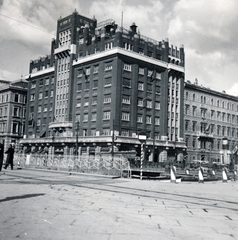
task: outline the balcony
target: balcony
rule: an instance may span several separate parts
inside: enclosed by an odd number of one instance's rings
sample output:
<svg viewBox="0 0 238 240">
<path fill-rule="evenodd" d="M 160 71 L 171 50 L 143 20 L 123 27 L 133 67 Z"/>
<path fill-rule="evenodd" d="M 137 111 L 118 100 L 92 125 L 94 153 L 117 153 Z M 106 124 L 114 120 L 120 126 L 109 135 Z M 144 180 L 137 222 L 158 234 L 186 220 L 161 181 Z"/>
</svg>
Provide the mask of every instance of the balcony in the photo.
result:
<svg viewBox="0 0 238 240">
<path fill-rule="evenodd" d="M 69 56 L 70 56 L 71 45 L 69 44 L 63 44 L 65 45 L 58 47 L 60 48 L 55 49 L 54 54 L 57 55 L 58 58 L 63 58 Z"/>
<path fill-rule="evenodd" d="M 200 138 L 214 138 L 214 135 L 212 134 L 200 131 L 198 133 L 197 131 L 197 136 Z"/>
</svg>

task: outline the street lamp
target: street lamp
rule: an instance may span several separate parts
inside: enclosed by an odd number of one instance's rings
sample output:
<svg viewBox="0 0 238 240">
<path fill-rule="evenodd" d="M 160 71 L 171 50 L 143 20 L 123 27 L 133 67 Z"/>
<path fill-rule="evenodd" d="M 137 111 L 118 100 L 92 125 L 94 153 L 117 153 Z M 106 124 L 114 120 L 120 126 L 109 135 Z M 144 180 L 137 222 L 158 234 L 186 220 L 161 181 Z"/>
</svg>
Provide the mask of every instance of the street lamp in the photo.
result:
<svg viewBox="0 0 238 240">
<path fill-rule="evenodd" d="M 145 155 L 144 152 L 144 145 L 146 142 L 146 140 L 147 138 L 145 134 L 141 134 L 138 136 L 140 143 L 141 141 L 141 149 L 140 164 L 140 178 L 142 181 L 143 169 L 143 163 Z"/>
<path fill-rule="evenodd" d="M 78 142 L 79 128 L 79 121 L 76 121 L 75 129 L 76 131 L 76 157 L 78 154 Z"/>
</svg>

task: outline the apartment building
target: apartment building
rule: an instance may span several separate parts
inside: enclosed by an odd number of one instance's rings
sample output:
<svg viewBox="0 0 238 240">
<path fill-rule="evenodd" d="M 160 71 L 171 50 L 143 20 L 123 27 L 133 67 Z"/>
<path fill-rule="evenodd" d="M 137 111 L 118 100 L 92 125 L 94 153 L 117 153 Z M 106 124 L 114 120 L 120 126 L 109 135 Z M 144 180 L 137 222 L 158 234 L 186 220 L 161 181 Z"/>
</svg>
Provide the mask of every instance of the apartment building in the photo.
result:
<svg viewBox="0 0 238 240">
<path fill-rule="evenodd" d="M 20 140 L 23 136 L 25 132 L 25 118 L 26 112 L 27 92 L 28 82 L 22 79 L 13 81 L 0 80 L 0 141 L 4 144 L 5 148 L 8 148 L 10 143 L 14 143 L 16 152 L 22 148 L 19 144 Z"/>
<path fill-rule="evenodd" d="M 184 93 L 185 98 L 184 103 L 184 134 L 187 147 L 187 158 L 188 162 L 195 160 L 202 160 L 212 162 L 218 162 L 228 164 L 232 158 L 236 159 L 236 147 L 238 140 L 238 97 L 226 94 L 223 90 L 223 92 L 216 91 L 209 88 L 198 85 L 197 79 L 194 84 L 189 81 L 185 82 Z"/>
<path fill-rule="evenodd" d="M 165 161 L 179 159 L 183 159 L 186 147 L 183 137 L 184 126 L 183 122 L 184 90 L 184 46 L 179 47 L 169 46 L 168 39 L 159 41 L 143 36 L 137 31 L 137 27 L 134 22 L 128 30 L 120 26 L 111 19 L 98 23 L 96 19 L 91 19 L 80 15 L 75 11 L 72 15 L 59 19 L 57 23 L 57 37 L 51 41 L 51 54 L 30 62 L 30 72 L 26 79 L 29 83 L 28 92 L 26 135 L 22 142 L 25 151 L 41 151 L 47 147 L 50 154 L 95 154 L 105 152 L 113 152 L 136 155 L 140 155 L 140 143 L 138 136 L 142 133 L 147 136 L 146 145 L 146 155 L 149 161 Z"/>
</svg>

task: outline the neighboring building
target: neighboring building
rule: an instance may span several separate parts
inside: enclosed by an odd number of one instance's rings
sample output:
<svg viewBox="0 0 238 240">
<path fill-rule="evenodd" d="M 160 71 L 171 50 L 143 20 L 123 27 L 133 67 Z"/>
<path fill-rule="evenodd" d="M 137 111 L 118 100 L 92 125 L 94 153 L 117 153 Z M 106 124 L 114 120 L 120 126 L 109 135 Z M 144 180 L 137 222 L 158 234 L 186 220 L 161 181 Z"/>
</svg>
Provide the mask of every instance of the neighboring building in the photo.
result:
<svg viewBox="0 0 238 240">
<path fill-rule="evenodd" d="M 179 48 L 170 46 L 168 40 L 157 41 L 140 35 L 137 30 L 137 26 L 133 23 L 129 30 L 120 27 L 112 20 L 107 20 L 98 24 L 96 19 L 89 19 L 74 12 L 71 16 L 58 20 L 56 40 L 52 40 L 51 54 L 30 63 L 30 74 L 26 78 L 29 83 L 26 131 L 26 137 L 22 141 L 25 150 L 38 151 L 48 148 L 50 154 L 72 154 L 77 151 L 81 154 L 91 154 L 114 151 L 122 153 L 136 153 L 140 156 L 140 142 L 137 136 L 142 133 L 147 135 L 146 145 L 148 160 L 162 161 L 182 159 L 186 147 L 183 138 L 184 58 L 185 60 L 183 45 Z"/>
<path fill-rule="evenodd" d="M 211 162 L 217 162 L 229 164 L 231 157 L 235 157 L 236 147 L 238 140 L 238 97 L 229 95 L 224 92 L 220 92 L 198 85 L 197 79 L 193 85 L 190 81 L 185 82 L 184 94 L 185 98 L 184 103 L 184 134 L 187 147 L 187 158 L 188 162 L 195 160 L 203 160 Z"/>
<path fill-rule="evenodd" d="M 19 145 L 19 141 L 23 137 L 25 130 L 24 128 L 25 124 L 26 105 L 27 99 L 27 92 L 28 82 L 24 80 L 20 79 L 21 80 L 12 81 L 0 80 L 0 141 L 4 143 L 6 150 L 10 143 L 15 143 L 15 150 L 17 151 L 22 148 Z"/>
</svg>

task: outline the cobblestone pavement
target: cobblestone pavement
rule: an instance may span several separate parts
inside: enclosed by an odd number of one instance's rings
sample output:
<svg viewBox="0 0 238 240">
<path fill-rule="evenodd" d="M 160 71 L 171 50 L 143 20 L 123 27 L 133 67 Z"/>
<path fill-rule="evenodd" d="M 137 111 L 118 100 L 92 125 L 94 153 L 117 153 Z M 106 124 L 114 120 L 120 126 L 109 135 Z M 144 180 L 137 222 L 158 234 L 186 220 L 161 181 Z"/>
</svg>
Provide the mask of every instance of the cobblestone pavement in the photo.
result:
<svg viewBox="0 0 238 240">
<path fill-rule="evenodd" d="M 65 173 L 56 173 L 44 171 L 22 170 L 6 170 L 4 174 L 0 172 L 0 240 L 21 238 L 26 239 L 63 239 L 104 240 L 128 239 L 132 240 L 163 239 L 167 240 L 174 239 L 192 240 L 200 239 L 233 240 L 238 238 L 238 182 L 209 182 L 203 183 L 190 182 L 174 183 L 158 181 L 143 181 L 136 179 L 113 179 L 109 177 L 89 176 L 81 174 L 70 175 Z"/>
</svg>

